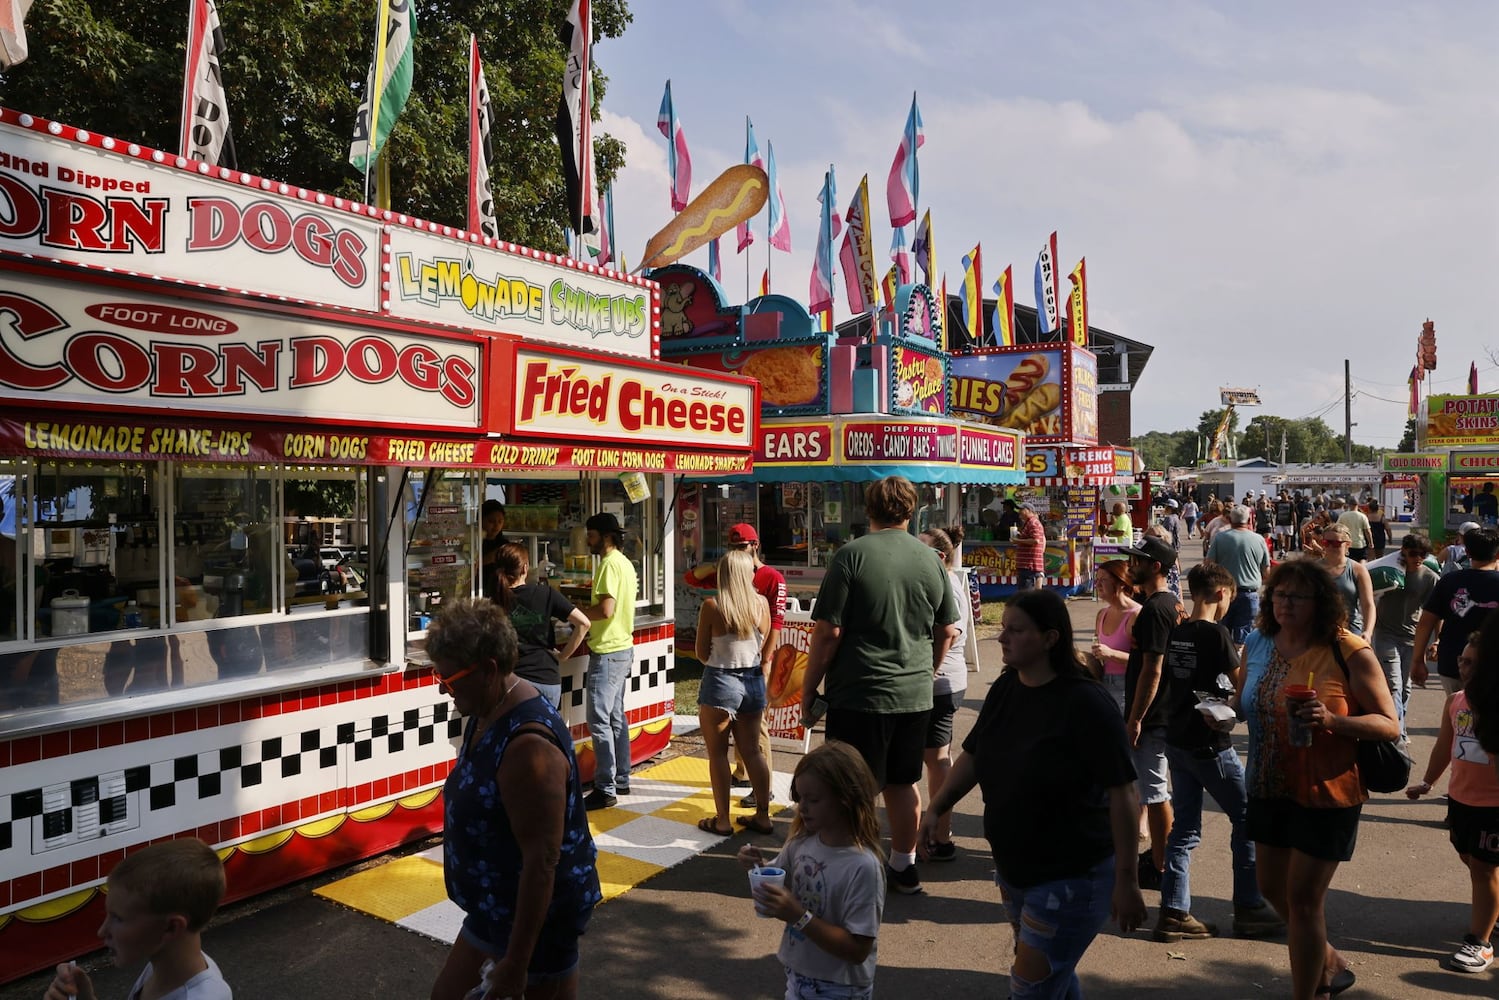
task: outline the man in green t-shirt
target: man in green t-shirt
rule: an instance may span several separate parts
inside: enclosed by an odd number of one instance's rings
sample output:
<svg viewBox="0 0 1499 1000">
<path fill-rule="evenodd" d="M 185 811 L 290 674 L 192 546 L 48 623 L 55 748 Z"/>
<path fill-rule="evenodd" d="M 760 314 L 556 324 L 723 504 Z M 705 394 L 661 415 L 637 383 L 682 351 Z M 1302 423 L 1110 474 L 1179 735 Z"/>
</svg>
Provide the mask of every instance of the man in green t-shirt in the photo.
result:
<svg viewBox="0 0 1499 1000">
<path fill-rule="evenodd" d="M 863 755 L 884 795 L 891 838 L 886 884 L 900 893 L 912 894 L 922 891 L 914 860 L 920 812 L 919 783 L 935 672 L 957 634 L 958 609 L 941 556 L 910 534 L 907 527 L 919 500 L 914 486 L 902 477 L 892 476 L 867 485 L 863 499 L 871 531 L 838 549 L 830 562 L 813 610 L 814 627 L 802 692 L 803 715 L 809 713 L 819 685 L 826 679 L 827 739 L 848 742 Z"/>
<path fill-rule="evenodd" d="M 593 789 L 584 799 L 588 811 L 617 805 L 616 795 L 628 795 L 631 763 L 629 725 L 624 706 L 626 684 L 633 662 L 633 620 L 638 580 L 633 566 L 621 550 L 623 531 L 614 514 L 599 513 L 585 521 L 587 542 L 593 554 L 603 556 L 594 575 L 591 606 L 583 610 L 591 622 L 588 636 L 589 656 L 586 715 L 595 757 Z"/>
</svg>

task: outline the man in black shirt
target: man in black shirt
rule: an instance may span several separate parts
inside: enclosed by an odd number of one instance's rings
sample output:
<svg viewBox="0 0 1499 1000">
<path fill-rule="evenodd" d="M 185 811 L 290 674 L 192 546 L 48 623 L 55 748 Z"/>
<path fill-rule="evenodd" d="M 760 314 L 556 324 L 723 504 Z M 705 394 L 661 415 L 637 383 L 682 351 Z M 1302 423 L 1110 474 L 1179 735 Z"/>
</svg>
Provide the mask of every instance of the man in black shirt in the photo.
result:
<svg viewBox="0 0 1499 1000">
<path fill-rule="evenodd" d="M 1210 794 L 1230 820 L 1233 869 L 1234 933 L 1239 936 L 1257 936 L 1283 929 L 1284 924 L 1267 904 L 1258 890 L 1254 843 L 1244 829 L 1247 802 L 1243 766 L 1229 739 L 1234 720 L 1225 703 L 1234 691 L 1238 662 L 1230 632 L 1220 622 L 1235 594 L 1235 581 L 1225 567 L 1205 561 L 1188 572 L 1187 581 L 1193 604 L 1191 618 L 1171 630 L 1164 665 L 1170 685 L 1166 734 L 1166 754 L 1170 770 L 1173 817 L 1161 887 L 1161 908 L 1153 939 L 1166 942 L 1216 936 L 1217 928 L 1192 916 L 1189 882 L 1190 853 L 1201 841 L 1203 792 Z M 1222 701 L 1226 719 L 1216 723 L 1197 708 L 1201 695 Z"/>
<path fill-rule="evenodd" d="M 1157 888 L 1165 857 L 1166 836 L 1172 822 L 1165 752 L 1165 731 L 1170 682 L 1162 670 L 1169 637 L 1180 616 L 1180 604 L 1166 586 L 1166 575 L 1175 563 L 1178 554 L 1167 541 L 1147 535 L 1138 547 L 1120 550 L 1129 556 L 1131 580 L 1142 605 L 1131 628 L 1133 643 L 1127 666 L 1125 703 L 1126 735 L 1133 750 L 1140 800 L 1145 809 L 1152 847 L 1140 859 L 1141 888 Z"/>
</svg>

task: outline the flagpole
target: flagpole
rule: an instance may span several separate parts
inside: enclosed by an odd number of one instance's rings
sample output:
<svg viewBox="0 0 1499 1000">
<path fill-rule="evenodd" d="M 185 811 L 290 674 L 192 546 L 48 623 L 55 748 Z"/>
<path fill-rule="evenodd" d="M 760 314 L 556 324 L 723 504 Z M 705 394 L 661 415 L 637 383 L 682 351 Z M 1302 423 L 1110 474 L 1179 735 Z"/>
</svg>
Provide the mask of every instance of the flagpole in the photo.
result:
<svg viewBox="0 0 1499 1000">
<path fill-rule="evenodd" d="M 372 70 L 369 79 L 373 86 L 371 94 L 367 95 L 370 101 L 370 118 L 368 124 L 369 147 L 366 153 L 363 174 L 363 204 L 369 204 L 369 191 L 370 167 L 375 143 L 378 137 L 378 114 L 380 98 L 382 65 L 380 58 L 384 47 L 386 27 L 389 10 L 387 0 L 378 0 L 374 49 L 372 55 Z"/>
</svg>

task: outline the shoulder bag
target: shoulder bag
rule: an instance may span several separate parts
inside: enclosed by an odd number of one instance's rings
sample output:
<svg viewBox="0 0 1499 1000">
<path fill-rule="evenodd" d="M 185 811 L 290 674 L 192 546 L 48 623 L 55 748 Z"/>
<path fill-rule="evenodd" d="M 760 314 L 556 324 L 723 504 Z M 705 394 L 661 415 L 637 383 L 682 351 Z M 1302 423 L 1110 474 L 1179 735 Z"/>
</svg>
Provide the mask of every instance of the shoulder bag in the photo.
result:
<svg viewBox="0 0 1499 1000">
<path fill-rule="evenodd" d="M 1357 762 L 1362 783 L 1368 792 L 1391 793 L 1400 791 L 1407 787 L 1413 763 L 1398 736 L 1395 740 L 1357 740 Z M 1350 703 L 1354 703 L 1350 673 L 1339 643 L 1335 639 L 1331 648 L 1348 685 L 1348 696 Z"/>
</svg>

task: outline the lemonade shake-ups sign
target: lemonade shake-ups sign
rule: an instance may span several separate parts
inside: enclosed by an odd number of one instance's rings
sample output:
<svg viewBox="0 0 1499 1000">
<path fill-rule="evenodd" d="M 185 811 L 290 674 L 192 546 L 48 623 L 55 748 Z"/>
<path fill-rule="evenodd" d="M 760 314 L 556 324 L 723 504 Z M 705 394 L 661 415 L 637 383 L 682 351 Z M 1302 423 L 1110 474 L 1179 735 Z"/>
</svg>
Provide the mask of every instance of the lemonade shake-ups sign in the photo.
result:
<svg viewBox="0 0 1499 1000">
<path fill-rule="evenodd" d="M 393 287 L 388 312 L 403 318 L 520 335 L 526 339 L 591 350 L 600 350 L 644 358 L 652 358 L 651 313 L 655 286 L 636 279 L 608 275 L 599 269 L 564 266 L 541 255 L 522 254 L 460 242 L 410 229 L 392 228 L 389 241 Z"/>
</svg>

